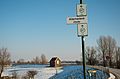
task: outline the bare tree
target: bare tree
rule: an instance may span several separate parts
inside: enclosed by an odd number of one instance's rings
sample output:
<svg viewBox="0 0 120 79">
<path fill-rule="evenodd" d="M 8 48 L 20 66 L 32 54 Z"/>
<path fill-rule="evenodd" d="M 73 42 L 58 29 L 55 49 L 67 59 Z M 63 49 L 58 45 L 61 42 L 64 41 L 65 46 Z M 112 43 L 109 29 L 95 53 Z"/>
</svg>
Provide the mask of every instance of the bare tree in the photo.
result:
<svg viewBox="0 0 120 79">
<path fill-rule="evenodd" d="M 30 79 L 34 79 L 34 77 L 38 72 L 34 70 L 30 70 L 32 71 L 28 71 L 27 74 L 29 78 Z"/>
<path fill-rule="evenodd" d="M 41 56 L 41 64 L 47 64 L 48 61 L 47 60 L 45 55 L 43 53 Z"/>
<path fill-rule="evenodd" d="M 19 79 L 18 73 L 15 71 L 13 71 L 12 74 L 12 79 Z"/>
<path fill-rule="evenodd" d="M 105 67 L 106 66 L 105 61 L 105 55 L 107 51 L 107 41 L 105 36 L 99 36 L 101 37 L 97 40 L 98 48 L 99 52 L 102 53 L 103 57 L 103 66 Z"/>
<path fill-rule="evenodd" d="M 29 78 L 28 74 L 26 74 L 22 76 L 21 79 L 29 79 Z"/>
<path fill-rule="evenodd" d="M 7 48 L 4 48 L 0 49 L 0 79 L 3 71 L 4 71 L 4 67 L 8 65 L 10 65 L 11 60 L 10 59 L 10 55 L 7 51 Z"/>
<path fill-rule="evenodd" d="M 115 39 L 110 36 L 101 36 L 97 41 L 99 52 L 102 53 L 103 57 L 103 65 L 106 66 L 106 62 L 110 61 L 109 62 L 109 66 L 111 67 L 112 66 L 112 62 L 115 51 L 116 47 L 116 43 Z"/>
<path fill-rule="evenodd" d="M 107 54 L 109 57 L 109 65 L 111 68 L 112 64 L 112 59 L 114 59 L 114 57 L 113 57 L 115 53 L 116 49 L 116 43 L 115 39 L 110 36 L 106 37 L 107 39 L 106 38 L 107 42 Z"/>
<path fill-rule="evenodd" d="M 40 64 L 41 62 L 41 61 L 40 57 L 36 56 L 35 59 L 34 57 L 32 62 L 35 64 Z"/>
<path fill-rule="evenodd" d="M 97 64 L 97 56 L 96 49 L 93 47 L 87 47 L 86 50 L 86 58 L 88 62 L 89 65 L 93 65 Z"/>
<path fill-rule="evenodd" d="M 17 62 L 17 64 L 24 64 L 25 62 L 25 60 L 23 59 L 19 59 Z"/>
<path fill-rule="evenodd" d="M 120 47 L 117 47 L 116 52 L 116 64 L 117 68 L 119 68 L 120 70 Z"/>
</svg>

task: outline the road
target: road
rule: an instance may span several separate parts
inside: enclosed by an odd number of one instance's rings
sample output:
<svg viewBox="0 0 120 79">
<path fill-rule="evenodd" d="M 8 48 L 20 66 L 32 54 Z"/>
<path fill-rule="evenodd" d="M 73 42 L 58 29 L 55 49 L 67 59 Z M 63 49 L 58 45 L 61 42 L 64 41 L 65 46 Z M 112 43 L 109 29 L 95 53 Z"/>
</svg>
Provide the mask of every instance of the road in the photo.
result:
<svg viewBox="0 0 120 79">
<path fill-rule="evenodd" d="M 114 76 L 115 74 L 116 79 L 120 79 L 120 69 L 110 68 L 109 67 L 109 72 L 113 74 Z M 88 66 L 91 67 L 96 68 L 102 70 L 106 70 L 106 67 L 100 66 Z M 108 67 L 107 68 L 108 70 Z"/>
<path fill-rule="evenodd" d="M 116 77 L 116 79 L 120 79 L 120 69 L 117 69 L 109 68 L 109 71 L 115 75 Z"/>
</svg>

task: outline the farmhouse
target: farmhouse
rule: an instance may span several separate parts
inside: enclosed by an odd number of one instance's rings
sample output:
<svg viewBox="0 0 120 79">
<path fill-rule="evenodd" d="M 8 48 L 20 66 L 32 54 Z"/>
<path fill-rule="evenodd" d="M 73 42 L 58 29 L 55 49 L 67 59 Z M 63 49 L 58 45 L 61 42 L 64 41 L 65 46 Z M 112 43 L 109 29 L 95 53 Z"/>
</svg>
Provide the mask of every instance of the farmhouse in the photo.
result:
<svg viewBox="0 0 120 79">
<path fill-rule="evenodd" d="M 61 65 L 61 60 L 57 57 L 53 57 L 50 61 L 50 67 L 60 67 Z"/>
</svg>

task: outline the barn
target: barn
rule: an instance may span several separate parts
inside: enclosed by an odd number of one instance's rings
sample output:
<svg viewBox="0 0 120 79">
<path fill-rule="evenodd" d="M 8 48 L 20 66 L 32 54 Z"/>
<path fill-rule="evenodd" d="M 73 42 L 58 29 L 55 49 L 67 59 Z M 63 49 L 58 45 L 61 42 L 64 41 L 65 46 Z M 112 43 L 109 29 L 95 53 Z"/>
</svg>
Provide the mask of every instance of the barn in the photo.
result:
<svg viewBox="0 0 120 79">
<path fill-rule="evenodd" d="M 53 57 L 50 61 L 50 67 L 60 67 L 61 65 L 61 60 L 57 57 Z"/>
</svg>

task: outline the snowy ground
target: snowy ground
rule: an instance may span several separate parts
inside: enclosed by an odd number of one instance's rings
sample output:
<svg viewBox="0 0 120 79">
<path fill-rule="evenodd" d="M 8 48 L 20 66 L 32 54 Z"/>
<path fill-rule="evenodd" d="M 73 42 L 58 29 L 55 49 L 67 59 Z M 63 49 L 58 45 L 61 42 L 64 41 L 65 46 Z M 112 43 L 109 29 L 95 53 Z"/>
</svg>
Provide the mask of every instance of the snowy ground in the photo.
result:
<svg viewBox="0 0 120 79">
<path fill-rule="evenodd" d="M 3 74 L 1 75 L 6 76 L 11 76 L 14 71 L 17 72 L 18 76 L 21 77 L 25 75 L 26 75 L 27 72 L 33 70 L 38 72 L 36 76 L 35 74 L 35 79 L 72 79 L 70 78 L 75 79 L 81 79 L 85 78 L 83 76 L 83 67 L 81 66 L 75 66 L 77 65 L 73 66 L 65 66 L 62 68 L 57 68 L 57 69 L 52 67 L 48 67 L 48 65 L 16 65 L 18 66 L 13 66 L 5 69 Z M 98 70 L 96 70 L 96 79 L 103 79 L 108 78 L 108 75 L 102 71 Z M 93 78 L 94 77 L 90 75 L 92 74 L 86 73 L 86 79 L 87 79 Z M 86 71 L 90 70 L 94 70 L 94 68 L 92 68 L 86 67 Z"/>
<path fill-rule="evenodd" d="M 33 70 L 38 72 L 36 76 L 35 74 L 35 79 L 48 79 L 52 76 L 56 74 L 56 69 L 58 74 L 59 73 L 63 71 L 61 68 L 55 69 L 57 68 L 49 67 L 45 67 L 48 65 L 26 65 L 28 66 L 24 65 L 18 65 L 20 66 L 16 66 L 10 67 L 5 69 L 2 75 L 3 76 L 11 76 L 13 72 L 16 72 L 17 73 L 19 77 L 25 76 L 28 71 Z"/>
</svg>

